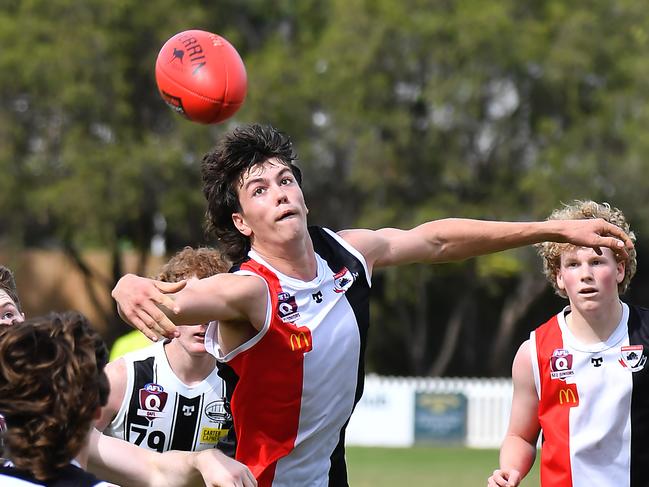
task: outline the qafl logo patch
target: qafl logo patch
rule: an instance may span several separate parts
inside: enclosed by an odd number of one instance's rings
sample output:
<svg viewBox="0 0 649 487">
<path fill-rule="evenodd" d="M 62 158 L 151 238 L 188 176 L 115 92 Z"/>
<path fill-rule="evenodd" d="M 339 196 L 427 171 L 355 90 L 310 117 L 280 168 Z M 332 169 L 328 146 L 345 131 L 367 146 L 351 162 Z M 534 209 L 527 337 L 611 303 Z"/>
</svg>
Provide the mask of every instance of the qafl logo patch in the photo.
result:
<svg viewBox="0 0 649 487">
<path fill-rule="evenodd" d="M 620 350 L 621 357 L 619 361 L 622 366 L 631 372 L 636 372 L 643 369 L 647 360 L 647 358 L 644 353 L 643 345 L 631 345 L 629 346 L 622 346 Z"/>
<path fill-rule="evenodd" d="M 163 410 L 167 401 L 168 395 L 162 386 L 154 383 L 149 383 L 139 390 L 139 403 L 140 407 L 137 411 L 137 415 L 152 419 L 164 416 Z"/>
<path fill-rule="evenodd" d="M 555 349 L 550 359 L 551 377 L 553 379 L 565 380 L 566 377 L 574 375 L 574 371 L 572 370 L 573 360 L 573 356 L 567 349 Z"/>
<path fill-rule="evenodd" d="M 290 294 L 286 292 L 282 292 L 278 294 L 278 307 L 277 312 L 280 318 L 284 322 L 293 322 L 297 320 L 300 316 L 297 305 L 295 296 Z"/>
</svg>

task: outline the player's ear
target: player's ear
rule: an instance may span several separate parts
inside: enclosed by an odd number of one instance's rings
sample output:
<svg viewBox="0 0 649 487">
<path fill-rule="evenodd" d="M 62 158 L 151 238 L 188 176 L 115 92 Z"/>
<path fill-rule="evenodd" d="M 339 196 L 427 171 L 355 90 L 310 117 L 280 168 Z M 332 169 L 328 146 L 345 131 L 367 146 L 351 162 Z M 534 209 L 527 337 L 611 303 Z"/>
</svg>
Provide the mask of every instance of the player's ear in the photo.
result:
<svg viewBox="0 0 649 487">
<path fill-rule="evenodd" d="M 247 224 L 242 214 L 237 212 L 232 214 L 232 219 L 235 226 L 239 232 L 245 236 L 250 237 L 252 233 L 251 228 Z"/>
<path fill-rule="evenodd" d="M 556 283 L 559 290 L 564 291 L 565 291 L 565 285 L 560 271 L 557 271 L 556 276 Z"/>
<path fill-rule="evenodd" d="M 626 270 L 625 262 L 624 261 L 621 261 L 617 262 L 617 273 L 616 280 L 619 285 L 624 279 Z"/>
</svg>

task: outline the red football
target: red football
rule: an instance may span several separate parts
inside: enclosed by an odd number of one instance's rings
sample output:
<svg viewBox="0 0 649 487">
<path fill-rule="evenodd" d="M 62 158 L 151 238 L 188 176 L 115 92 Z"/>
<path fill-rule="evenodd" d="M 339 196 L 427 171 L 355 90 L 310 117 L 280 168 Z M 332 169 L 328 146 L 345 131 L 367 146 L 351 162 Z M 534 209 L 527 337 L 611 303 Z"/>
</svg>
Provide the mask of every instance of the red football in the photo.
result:
<svg viewBox="0 0 649 487">
<path fill-rule="evenodd" d="M 193 121 L 208 124 L 221 122 L 232 116 L 243 104 L 247 90 L 247 75 L 242 59 L 234 47 L 224 38 L 219 35 L 199 30 L 188 30 L 176 34 L 163 45 L 156 60 L 155 73 L 158 89 L 162 97 L 169 107 Z"/>
</svg>

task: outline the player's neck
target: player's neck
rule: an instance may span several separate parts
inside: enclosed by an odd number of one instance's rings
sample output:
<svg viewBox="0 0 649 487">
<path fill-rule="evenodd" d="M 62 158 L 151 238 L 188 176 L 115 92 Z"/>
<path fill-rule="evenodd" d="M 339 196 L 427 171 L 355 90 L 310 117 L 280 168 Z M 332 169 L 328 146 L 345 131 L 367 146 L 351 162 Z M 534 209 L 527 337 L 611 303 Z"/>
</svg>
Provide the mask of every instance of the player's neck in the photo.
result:
<svg viewBox="0 0 649 487">
<path fill-rule="evenodd" d="M 566 323 L 572 334 L 581 342 L 585 344 L 590 344 L 604 342 L 609 338 L 618 327 L 622 314 L 622 304 L 618 299 L 616 302 L 591 312 L 581 310 L 575 307 L 571 306 L 571 311 L 566 317 Z"/>
<path fill-rule="evenodd" d="M 83 443 L 83 445 L 78 453 L 74 459 L 79 465 L 82 469 L 86 470 L 88 462 L 88 449 L 89 451 L 88 443 L 90 439 L 90 436 L 94 427 L 90 431 L 89 429 L 88 435 L 86 439 Z"/>
<path fill-rule="evenodd" d="M 200 354 L 190 354 L 176 341 L 172 341 L 165 345 L 165 353 L 170 366 L 177 378 L 187 386 L 194 386 L 201 382 L 211 374 L 216 365 L 216 359 L 208 353 Z"/>
<path fill-rule="evenodd" d="M 317 276 L 317 263 L 312 241 L 307 233 L 305 238 L 280 245 L 253 245 L 253 249 L 269 264 L 275 269 L 285 275 L 304 281 L 311 281 Z"/>
</svg>

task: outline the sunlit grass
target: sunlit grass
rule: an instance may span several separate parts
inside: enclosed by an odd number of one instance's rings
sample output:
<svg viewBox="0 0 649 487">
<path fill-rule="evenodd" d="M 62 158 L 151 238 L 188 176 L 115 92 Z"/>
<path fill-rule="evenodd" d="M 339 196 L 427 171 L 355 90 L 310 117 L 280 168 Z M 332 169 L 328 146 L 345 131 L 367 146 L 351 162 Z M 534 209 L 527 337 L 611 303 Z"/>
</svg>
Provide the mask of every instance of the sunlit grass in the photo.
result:
<svg viewBox="0 0 649 487">
<path fill-rule="evenodd" d="M 480 450 L 455 447 L 373 448 L 347 447 L 347 459 L 349 474 L 349 483 L 351 487 L 407 487 L 430 486 L 477 487 L 486 486 L 488 476 L 498 465 L 498 450 Z M 522 487 L 539 487 L 538 465 L 537 464 L 523 482 Z"/>
</svg>

